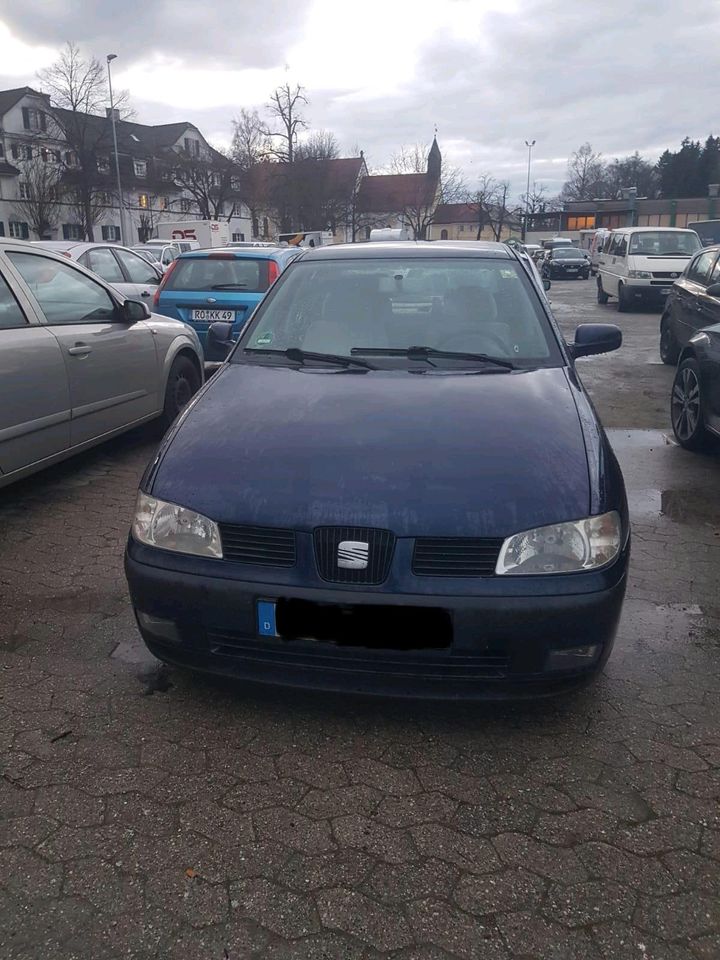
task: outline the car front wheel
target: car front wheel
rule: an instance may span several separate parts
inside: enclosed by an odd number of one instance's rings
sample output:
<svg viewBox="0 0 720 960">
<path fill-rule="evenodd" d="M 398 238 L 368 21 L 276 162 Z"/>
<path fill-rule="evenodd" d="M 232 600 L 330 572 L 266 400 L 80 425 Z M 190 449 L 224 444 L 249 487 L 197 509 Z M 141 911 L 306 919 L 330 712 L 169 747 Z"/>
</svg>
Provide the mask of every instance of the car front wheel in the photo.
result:
<svg viewBox="0 0 720 960">
<path fill-rule="evenodd" d="M 630 307 L 625 290 L 624 284 L 620 284 L 618 290 L 618 297 L 617 308 L 618 312 L 624 313 L 629 311 Z"/>
<path fill-rule="evenodd" d="M 671 398 L 671 419 L 674 433 L 679 443 L 686 449 L 695 451 L 707 448 L 710 443 L 710 437 L 705 427 L 702 406 L 702 395 L 698 361 L 691 357 L 684 360 L 678 367 L 673 384 Z"/>
<path fill-rule="evenodd" d="M 600 304 L 607 304 L 609 296 L 604 290 L 601 277 L 598 275 L 597 282 L 597 302 Z"/>
<path fill-rule="evenodd" d="M 661 320 L 660 343 L 659 351 L 662 362 L 665 364 L 674 366 L 677 362 L 679 354 L 679 346 L 672 331 L 669 317 L 665 314 Z"/>
<path fill-rule="evenodd" d="M 173 361 L 167 383 L 165 395 L 164 409 L 159 422 L 164 430 L 168 428 L 199 389 L 201 384 L 201 378 L 193 362 L 187 356 L 179 356 Z"/>
</svg>

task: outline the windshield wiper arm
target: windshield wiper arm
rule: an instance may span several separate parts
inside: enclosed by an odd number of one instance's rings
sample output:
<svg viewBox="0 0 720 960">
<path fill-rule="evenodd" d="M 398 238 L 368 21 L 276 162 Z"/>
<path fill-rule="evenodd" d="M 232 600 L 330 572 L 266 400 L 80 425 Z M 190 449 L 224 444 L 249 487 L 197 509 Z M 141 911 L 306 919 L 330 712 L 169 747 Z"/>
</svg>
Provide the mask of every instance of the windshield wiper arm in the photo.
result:
<svg viewBox="0 0 720 960">
<path fill-rule="evenodd" d="M 248 285 L 241 283 L 225 283 L 213 285 L 210 289 L 215 290 L 242 289 L 246 289 Z"/>
<path fill-rule="evenodd" d="M 293 361 L 303 364 L 308 361 L 328 362 L 347 367 L 355 366 L 367 369 L 376 369 L 375 365 L 368 362 L 352 356 L 337 355 L 329 353 L 306 351 L 300 348 L 291 347 L 284 350 L 270 349 L 245 348 L 243 353 L 258 353 L 284 356 Z"/>
<path fill-rule="evenodd" d="M 509 370 L 515 369 L 515 365 L 511 361 L 481 353 L 448 351 L 425 346 L 412 346 L 405 348 L 370 348 L 356 347 L 351 349 L 351 354 L 356 355 L 385 356 L 403 356 L 409 359 L 428 360 L 433 357 L 476 361 L 496 365 Z"/>
</svg>

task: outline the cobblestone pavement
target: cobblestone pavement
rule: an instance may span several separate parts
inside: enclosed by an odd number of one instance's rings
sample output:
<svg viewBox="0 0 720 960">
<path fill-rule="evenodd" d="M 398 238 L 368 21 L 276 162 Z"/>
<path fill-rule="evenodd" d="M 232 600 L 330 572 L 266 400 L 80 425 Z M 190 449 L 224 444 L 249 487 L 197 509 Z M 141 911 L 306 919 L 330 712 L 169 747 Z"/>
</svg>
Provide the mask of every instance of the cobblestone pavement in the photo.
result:
<svg viewBox="0 0 720 960">
<path fill-rule="evenodd" d="M 627 333 L 624 351 L 581 364 L 627 474 L 634 522 L 634 551 L 628 599 L 616 648 L 604 674 L 593 687 L 564 699 L 523 706 L 424 705 L 250 690 L 165 670 L 143 651 L 130 616 L 121 561 L 137 480 L 154 447 L 147 433 L 130 435 L 0 494 L 0 752 L 0 938 L 3 959 L 144 958 L 198 960 L 361 958 L 510 960 L 716 960 L 720 955 L 720 648 L 718 459 L 685 454 L 665 437 L 670 371 L 656 363 L 658 315 L 652 312 L 621 316 L 593 304 L 591 283 L 556 283 L 551 291 L 561 323 L 570 331 L 575 319 L 618 319 Z"/>
</svg>

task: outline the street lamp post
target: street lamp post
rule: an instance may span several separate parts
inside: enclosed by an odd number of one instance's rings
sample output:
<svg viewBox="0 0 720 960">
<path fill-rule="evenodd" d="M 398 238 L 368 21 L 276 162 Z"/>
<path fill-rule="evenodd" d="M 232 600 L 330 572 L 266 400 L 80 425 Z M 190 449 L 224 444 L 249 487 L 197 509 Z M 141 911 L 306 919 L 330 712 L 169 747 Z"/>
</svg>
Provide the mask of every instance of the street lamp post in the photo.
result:
<svg viewBox="0 0 720 960">
<path fill-rule="evenodd" d="M 111 62 L 118 57 L 116 54 L 108 54 L 106 58 L 107 66 L 110 101 L 110 109 L 113 139 L 115 160 L 115 169 L 118 194 L 119 215 L 120 219 L 120 235 L 121 243 L 125 244 L 125 227 L 124 208 L 122 191 L 118 150 L 114 104 L 111 71 Z"/>
<path fill-rule="evenodd" d="M 530 182 L 531 160 L 531 152 L 536 142 L 534 139 L 531 141 L 525 141 L 528 151 L 527 176 L 527 180 L 525 204 L 525 216 L 523 224 L 522 237 L 523 242 L 525 242 L 529 217 L 529 196 Z"/>
</svg>

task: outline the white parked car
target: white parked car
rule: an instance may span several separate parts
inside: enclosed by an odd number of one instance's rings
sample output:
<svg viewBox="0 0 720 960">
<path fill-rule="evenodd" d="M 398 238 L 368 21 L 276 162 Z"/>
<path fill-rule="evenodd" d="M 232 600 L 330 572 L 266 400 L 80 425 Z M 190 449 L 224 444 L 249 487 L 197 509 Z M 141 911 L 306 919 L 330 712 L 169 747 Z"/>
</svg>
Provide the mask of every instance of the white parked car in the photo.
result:
<svg viewBox="0 0 720 960">
<path fill-rule="evenodd" d="M 151 300 L 164 274 L 158 264 L 150 263 L 131 249 L 116 244 L 72 241 L 35 241 L 32 245 L 42 247 L 76 261 L 112 285 L 126 297 Z"/>
<path fill-rule="evenodd" d="M 634 304 L 643 302 L 663 306 L 673 284 L 683 273 L 690 259 L 702 246 L 697 233 L 688 229 L 664 227 L 631 227 L 612 230 L 606 239 L 598 259 L 597 303 L 605 304 L 611 296 L 617 298 L 618 312 L 626 312 Z"/>
</svg>

